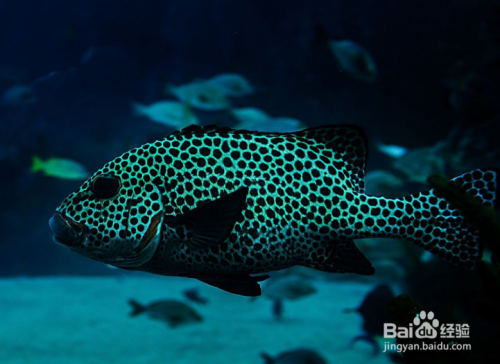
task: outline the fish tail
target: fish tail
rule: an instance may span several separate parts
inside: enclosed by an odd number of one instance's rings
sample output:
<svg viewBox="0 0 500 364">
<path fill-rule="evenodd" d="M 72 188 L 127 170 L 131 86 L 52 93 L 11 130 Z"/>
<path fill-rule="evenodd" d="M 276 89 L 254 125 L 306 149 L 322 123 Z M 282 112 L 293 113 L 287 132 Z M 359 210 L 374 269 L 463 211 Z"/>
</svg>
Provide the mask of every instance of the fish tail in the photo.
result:
<svg viewBox="0 0 500 364">
<path fill-rule="evenodd" d="M 132 105 L 132 111 L 134 115 L 139 116 L 144 115 L 145 106 L 139 103 L 132 102 L 134 103 L 130 104 Z"/>
<path fill-rule="evenodd" d="M 141 314 L 146 311 L 146 306 L 142 305 L 136 301 L 132 299 L 129 299 L 129 303 L 132 307 L 133 310 L 132 311 L 129 315 L 133 317 L 138 315 Z"/>
<path fill-rule="evenodd" d="M 414 243 L 428 251 L 455 265 L 470 270 L 474 268 L 476 260 L 481 259 L 483 248 L 484 235 L 480 235 L 480 231 L 484 225 L 478 217 L 483 215 L 484 205 L 490 206 L 492 215 L 494 215 L 493 207 L 498 207 L 497 193 L 499 187 L 498 180 L 499 170 L 491 169 L 477 169 L 452 179 L 453 183 L 460 193 L 471 199 L 473 203 L 463 203 L 463 198 L 455 198 L 451 195 L 443 196 L 442 190 L 446 187 L 438 187 L 400 199 L 396 200 L 400 211 L 396 218 L 396 223 L 389 227 L 394 234 Z"/>
<path fill-rule="evenodd" d="M 265 363 L 266 364 L 271 364 L 275 363 L 275 361 L 272 357 L 267 354 L 262 352 L 261 354 L 260 352 L 260 355 L 263 359 Z"/>
<path fill-rule="evenodd" d="M 165 95 L 168 96 L 172 96 L 176 93 L 174 91 L 175 89 L 175 85 L 169 82 L 167 83 L 166 84 L 164 90 Z"/>
<path fill-rule="evenodd" d="M 32 160 L 32 165 L 30 171 L 33 173 L 37 172 L 43 169 L 44 164 L 40 157 L 36 156 L 38 155 L 33 155 Z"/>
<path fill-rule="evenodd" d="M 181 124 L 181 129 L 190 125 L 191 125 L 191 120 L 193 116 L 193 112 L 190 104 L 186 101 L 183 102 L 184 117 Z"/>
</svg>

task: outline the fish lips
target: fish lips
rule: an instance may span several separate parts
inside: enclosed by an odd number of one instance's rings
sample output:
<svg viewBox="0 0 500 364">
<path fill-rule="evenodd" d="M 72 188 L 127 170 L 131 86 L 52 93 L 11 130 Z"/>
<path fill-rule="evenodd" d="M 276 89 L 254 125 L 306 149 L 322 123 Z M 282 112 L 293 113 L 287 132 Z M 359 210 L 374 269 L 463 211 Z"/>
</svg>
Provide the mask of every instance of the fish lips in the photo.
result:
<svg viewBox="0 0 500 364">
<path fill-rule="evenodd" d="M 67 246 L 77 246 L 81 245 L 84 239 L 87 228 L 85 224 L 79 223 L 62 213 L 57 212 L 49 219 L 49 225 L 54 234 L 53 237 L 53 242 Z"/>
</svg>

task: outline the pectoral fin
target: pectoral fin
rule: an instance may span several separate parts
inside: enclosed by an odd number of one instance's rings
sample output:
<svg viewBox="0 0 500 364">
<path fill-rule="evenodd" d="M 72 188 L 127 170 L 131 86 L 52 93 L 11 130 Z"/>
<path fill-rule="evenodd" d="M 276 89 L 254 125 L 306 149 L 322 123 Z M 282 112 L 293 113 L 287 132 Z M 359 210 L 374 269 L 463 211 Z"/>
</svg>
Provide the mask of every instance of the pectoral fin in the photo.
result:
<svg viewBox="0 0 500 364">
<path fill-rule="evenodd" d="M 216 200 L 203 204 L 184 214 L 176 217 L 176 223 L 188 226 L 193 232 L 193 237 L 185 243 L 190 249 L 197 250 L 204 250 L 222 244 L 228 237 L 237 221 L 246 207 L 246 197 L 248 193 L 248 187 L 242 187 L 237 190 Z"/>
</svg>

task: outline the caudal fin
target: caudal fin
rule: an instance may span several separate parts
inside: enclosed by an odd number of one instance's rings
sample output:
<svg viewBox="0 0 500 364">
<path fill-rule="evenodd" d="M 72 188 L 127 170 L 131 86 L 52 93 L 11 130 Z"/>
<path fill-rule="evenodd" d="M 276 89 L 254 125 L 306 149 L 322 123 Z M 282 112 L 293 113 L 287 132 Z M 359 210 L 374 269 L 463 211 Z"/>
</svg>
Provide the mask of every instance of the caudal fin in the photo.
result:
<svg viewBox="0 0 500 364">
<path fill-rule="evenodd" d="M 130 305 L 131 305 L 133 310 L 131 311 L 129 315 L 133 317 L 138 315 L 146 311 L 146 306 L 142 305 L 136 301 L 132 299 L 131 299 L 128 301 Z"/>
<path fill-rule="evenodd" d="M 43 162 L 38 156 L 34 155 L 32 158 L 32 165 L 30 171 L 33 173 L 37 172 L 43 169 Z"/>
<path fill-rule="evenodd" d="M 428 190 L 405 198 L 403 210 L 407 213 L 400 217 L 397 228 L 400 236 L 439 256 L 445 260 L 463 268 L 470 269 L 474 268 L 476 260 L 482 258 L 483 240 L 480 235 L 481 223 L 475 221 L 475 216 L 483 215 L 488 216 L 483 210 L 498 206 L 497 193 L 498 195 L 500 170 L 490 169 L 477 169 L 452 179 L 455 183 L 449 187 L 455 186 L 468 194 L 450 194 L 444 197 L 437 197 L 443 195 L 434 189 Z M 467 198 L 474 197 L 467 203 Z M 400 200 L 398 204 L 404 203 Z M 476 202 L 481 201 L 482 205 Z"/>
<path fill-rule="evenodd" d="M 275 361 L 272 357 L 265 353 L 260 353 L 260 355 L 264 361 L 265 364 L 271 364 L 275 363 Z"/>
<path fill-rule="evenodd" d="M 139 103 L 133 102 L 131 104 L 132 114 L 135 116 L 144 116 L 146 108 L 145 105 Z"/>
</svg>

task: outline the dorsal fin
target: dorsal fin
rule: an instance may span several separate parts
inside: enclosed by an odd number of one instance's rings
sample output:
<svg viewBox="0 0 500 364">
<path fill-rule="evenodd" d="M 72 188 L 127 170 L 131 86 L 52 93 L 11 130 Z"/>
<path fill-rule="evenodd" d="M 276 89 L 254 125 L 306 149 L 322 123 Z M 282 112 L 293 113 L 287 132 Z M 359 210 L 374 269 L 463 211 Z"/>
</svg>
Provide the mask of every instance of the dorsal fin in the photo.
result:
<svg viewBox="0 0 500 364">
<path fill-rule="evenodd" d="M 364 182 L 366 170 L 366 165 L 368 157 L 368 148 L 366 135 L 360 127 L 353 125 L 343 124 L 337 125 L 330 125 L 311 128 L 300 131 L 294 133 L 296 136 L 314 140 L 319 144 L 324 144 L 326 148 L 332 150 L 344 162 L 345 166 L 338 166 L 348 171 L 348 174 L 352 183 L 352 190 L 359 193 L 364 193 Z"/>
<path fill-rule="evenodd" d="M 214 124 L 203 126 L 192 124 L 180 130 L 174 132 L 170 134 L 171 136 L 178 135 L 184 135 L 205 134 L 211 132 L 229 132 L 234 130 L 228 127 L 220 127 L 215 124 Z"/>
</svg>

